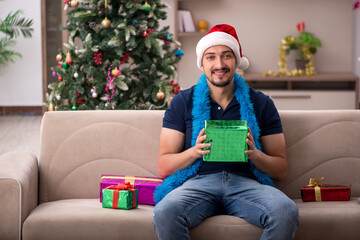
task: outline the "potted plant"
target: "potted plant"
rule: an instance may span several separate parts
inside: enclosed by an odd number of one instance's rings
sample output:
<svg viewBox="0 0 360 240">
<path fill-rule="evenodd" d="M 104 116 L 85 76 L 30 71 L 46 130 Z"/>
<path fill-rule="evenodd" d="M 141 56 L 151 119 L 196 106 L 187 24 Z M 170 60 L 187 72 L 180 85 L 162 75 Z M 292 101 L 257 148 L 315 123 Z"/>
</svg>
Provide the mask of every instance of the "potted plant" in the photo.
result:
<svg viewBox="0 0 360 240">
<path fill-rule="evenodd" d="M 311 33 L 305 31 L 305 22 L 302 22 L 297 24 L 297 28 L 299 33 L 299 36 L 295 37 L 291 36 L 287 36 L 285 39 L 286 42 L 288 47 L 287 49 L 287 53 L 288 53 L 292 50 L 300 50 L 300 55 L 301 59 L 297 59 L 296 61 L 296 65 L 297 69 L 305 69 L 305 66 L 312 56 L 312 55 L 316 54 L 317 50 L 317 48 L 322 46 L 322 42 Z"/>
<path fill-rule="evenodd" d="M 33 29 L 31 27 L 33 23 L 32 20 L 21 16 L 22 12 L 21 10 L 17 10 L 15 13 L 11 12 L 6 16 L 4 20 L 0 19 L 0 32 L 5 34 L 0 39 L 0 68 L 4 67 L 10 62 L 14 62 L 14 57 L 21 57 L 21 54 L 9 48 L 9 47 L 13 47 L 16 43 L 14 39 L 21 35 L 25 37 L 25 38 L 32 37 L 32 33 Z"/>
</svg>

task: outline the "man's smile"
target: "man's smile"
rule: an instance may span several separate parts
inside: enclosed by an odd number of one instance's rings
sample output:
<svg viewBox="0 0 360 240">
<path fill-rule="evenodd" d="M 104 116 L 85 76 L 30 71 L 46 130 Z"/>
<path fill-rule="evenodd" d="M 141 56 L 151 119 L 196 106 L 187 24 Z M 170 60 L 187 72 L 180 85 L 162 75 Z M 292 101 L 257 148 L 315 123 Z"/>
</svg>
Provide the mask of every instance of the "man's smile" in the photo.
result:
<svg viewBox="0 0 360 240">
<path fill-rule="evenodd" d="M 225 75 L 226 73 L 230 72 L 230 69 L 226 68 L 221 68 L 223 69 L 216 69 L 212 70 L 212 74 L 217 75 L 215 76 L 221 77 Z"/>
</svg>

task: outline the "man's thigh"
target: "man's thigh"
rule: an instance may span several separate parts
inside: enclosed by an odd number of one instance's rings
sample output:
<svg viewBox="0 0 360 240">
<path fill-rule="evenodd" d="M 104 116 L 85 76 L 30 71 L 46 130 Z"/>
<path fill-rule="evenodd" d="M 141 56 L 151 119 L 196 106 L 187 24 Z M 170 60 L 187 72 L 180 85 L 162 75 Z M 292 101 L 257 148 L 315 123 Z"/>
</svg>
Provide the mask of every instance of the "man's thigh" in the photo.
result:
<svg viewBox="0 0 360 240">
<path fill-rule="evenodd" d="M 209 175 L 198 175 L 188 180 L 182 185 L 169 193 L 155 206 L 154 213 L 157 214 L 165 214 L 171 218 L 170 216 L 173 216 L 185 219 L 189 228 L 195 227 L 207 218 L 214 215 L 219 211 L 221 202 L 221 179 L 220 174 L 211 174 Z M 220 178 L 220 182 L 216 180 Z"/>
<path fill-rule="evenodd" d="M 279 190 L 273 187 L 261 184 L 257 181 L 232 174 L 229 174 L 228 178 L 225 184 L 224 211 L 225 209 L 226 214 L 240 217 L 257 226 L 264 228 L 270 218 L 277 218 L 287 214 L 287 211 L 294 208 L 295 203 Z"/>
</svg>

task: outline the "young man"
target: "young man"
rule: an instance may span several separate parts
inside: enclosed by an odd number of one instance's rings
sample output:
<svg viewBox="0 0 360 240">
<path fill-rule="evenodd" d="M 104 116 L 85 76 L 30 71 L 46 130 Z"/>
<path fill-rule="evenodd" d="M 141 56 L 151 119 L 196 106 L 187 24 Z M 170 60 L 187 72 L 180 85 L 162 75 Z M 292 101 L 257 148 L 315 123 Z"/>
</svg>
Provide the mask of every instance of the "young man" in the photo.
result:
<svg viewBox="0 0 360 240">
<path fill-rule="evenodd" d="M 160 140 L 158 167 L 159 174 L 167 179 L 155 190 L 155 200 L 157 204 L 154 209 L 153 223 L 159 239 L 189 239 L 189 229 L 193 228 L 207 218 L 220 213 L 240 217 L 253 224 L 264 229 L 262 239 L 293 239 L 298 223 L 298 210 L 296 204 L 280 191 L 273 187 L 272 179 L 280 181 L 285 178 L 287 171 L 287 165 L 284 136 L 279 115 L 271 99 L 262 93 L 249 88 L 242 77 L 235 73 L 236 68 L 245 69 L 249 66 L 248 60 L 242 56 L 242 50 L 235 29 L 228 25 L 223 24 L 214 26 L 198 43 L 196 49 L 198 67 L 204 72 L 196 85 L 179 93 L 172 101 L 164 116 Z M 247 143 L 250 148 L 244 152 L 248 155 L 249 162 L 226 163 L 222 162 L 203 162 L 202 157 L 211 151 L 203 148 L 210 147 L 212 143 L 203 143 L 207 137 L 204 133 L 204 123 L 206 119 L 221 120 L 247 120 L 249 128 Z"/>
</svg>

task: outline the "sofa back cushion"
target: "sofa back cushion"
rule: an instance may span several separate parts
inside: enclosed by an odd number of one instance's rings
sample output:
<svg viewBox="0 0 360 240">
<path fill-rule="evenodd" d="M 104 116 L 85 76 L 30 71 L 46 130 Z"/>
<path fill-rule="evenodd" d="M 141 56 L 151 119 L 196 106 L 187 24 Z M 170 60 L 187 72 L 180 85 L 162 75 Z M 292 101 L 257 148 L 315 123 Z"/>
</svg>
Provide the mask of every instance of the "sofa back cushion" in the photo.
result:
<svg viewBox="0 0 360 240">
<path fill-rule="evenodd" d="M 285 180 L 276 184 L 279 188 L 292 198 L 300 198 L 300 188 L 308 184 L 310 178 L 315 178 L 319 179 L 324 176 L 322 183 L 337 184 L 352 184 L 352 196 L 360 196 L 360 176 L 359 172 L 360 166 L 360 110 L 325 110 L 323 111 L 279 111 L 281 118 L 287 146 L 288 172 L 287 176 Z"/>
<path fill-rule="evenodd" d="M 41 137 L 39 163 L 40 181 L 40 203 L 44 202 L 72 198 L 97 198 L 99 194 L 99 186 L 101 174 L 113 174 L 143 176 L 158 176 L 157 169 L 157 160 L 159 144 L 159 139 L 164 111 L 128 110 L 124 111 L 73 111 L 45 112 L 41 127 Z"/>
<path fill-rule="evenodd" d="M 99 194 L 99 185 L 101 174 L 111 174 L 145 176 L 158 176 L 157 169 L 157 162 L 159 139 L 164 111 L 118 110 L 113 111 L 86 111 L 48 112 L 44 114 L 41 130 L 41 138 L 39 163 L 40 179 L 40 202 L 44 202 L 72 198 L 97 198 Z M 282 121 L 287 146 L 288 174 L 285 180 L 276 184 L 279 189 L 283 191 L 291 198 L 300 198 L 300 188 L 308 183 L 310 177 L 318 178 L 325 177 L 324 183 L 343 184 L 352 184 L 352 196 L 360 196 L 360 136 L 360 110 L 343 110 L 341 111 L 279 111 Z"/>
</svg>

